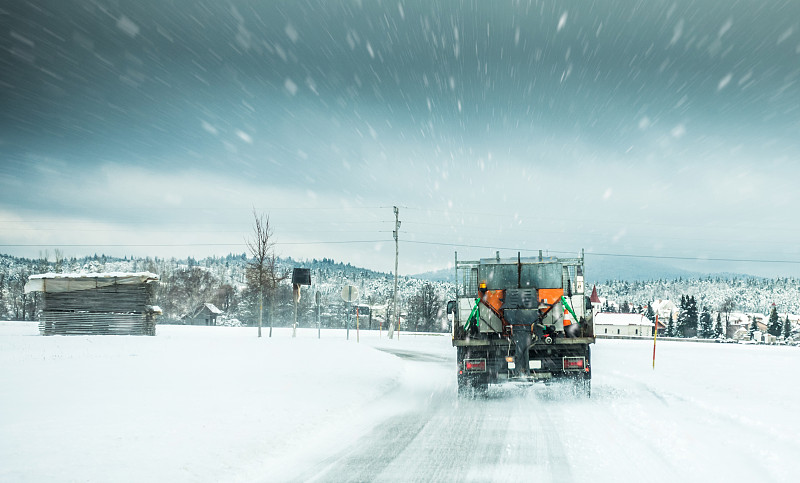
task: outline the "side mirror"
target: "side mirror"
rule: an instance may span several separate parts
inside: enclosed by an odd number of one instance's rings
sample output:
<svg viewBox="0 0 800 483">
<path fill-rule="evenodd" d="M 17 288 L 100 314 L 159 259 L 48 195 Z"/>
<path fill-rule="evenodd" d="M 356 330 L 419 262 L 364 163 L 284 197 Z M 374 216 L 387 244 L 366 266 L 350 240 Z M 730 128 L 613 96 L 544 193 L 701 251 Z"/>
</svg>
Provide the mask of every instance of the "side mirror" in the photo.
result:
<svg viewBox="0 0 800 483">
<path fill-rule="evenodd" d="M 454 314 L 456 310 L 456 302 L 454 301 L 448 301 L 447 304 L 446 313 L 449 314 Z"/>
</svg>

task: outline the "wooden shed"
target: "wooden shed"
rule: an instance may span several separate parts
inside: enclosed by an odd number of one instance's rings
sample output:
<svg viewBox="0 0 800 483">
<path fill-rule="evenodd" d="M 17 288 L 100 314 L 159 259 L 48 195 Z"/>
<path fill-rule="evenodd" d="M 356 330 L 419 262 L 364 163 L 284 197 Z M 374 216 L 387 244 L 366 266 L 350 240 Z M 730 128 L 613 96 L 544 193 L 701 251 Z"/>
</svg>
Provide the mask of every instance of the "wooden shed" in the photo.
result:
<svg viewBox="0 0 800 483">
<path fill-rule="evenodd" d="M 184 323 L 188 325 L 200 325 L 213 326 L 217 325 L 216 318 L 224 313 L 212 303 L 203 303 L 190 314 L 184 317 Z"/>
<path fill-rule="evenodd" d="M 158 275 L 148 272 L 129 273 L 121 272 L 111 273 L 89 273 L 67 274 L 49 273 L 30 276 L 24 292 L 43 292 L 43 309 L 39 322 L 40 334 L 48 335 L 155 335 L 156 316 L 162 312 L 153 302 Z"/>
</svg>

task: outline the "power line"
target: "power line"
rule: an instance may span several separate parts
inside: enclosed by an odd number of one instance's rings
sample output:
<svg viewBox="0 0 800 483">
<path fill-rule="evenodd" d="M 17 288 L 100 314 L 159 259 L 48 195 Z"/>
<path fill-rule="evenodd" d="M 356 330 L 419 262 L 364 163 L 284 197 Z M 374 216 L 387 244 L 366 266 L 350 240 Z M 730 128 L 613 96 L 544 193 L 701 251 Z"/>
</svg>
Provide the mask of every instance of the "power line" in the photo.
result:
<svg viewBox="0 0 800 483">
<path fill-rule="evenodd" d="M 0 247 L 7 247 L 26 248 L 37 247 L 46 248 L 51 247 L 56 248 L 60 247 L 81 248 L 104 247 L 128 247 L 135 248 L 158 247 L 191 247 L 214 246 L 246 246 L 246 244 L 241 242 L 233 243 L 185 243 L 163 244 L 105 244 L 101 243 L 91 244 L 0 244 Z M 297 242 L 276 242 L 275 245 L 304 245 L 327 244 L 346 244 L 369 243 L 380 243 L 387 242 L 390 240 L 346 240 L 342 241 L 319 241 Z"/>
<path fill-rule="evenodd" d="M 106 247 L 129 248 L 161 248 L 200 247 L 243 247 L 247 245 L 242 242 L 232 243 L 203 243 L 127 244 L 98 243 L 90 244 L 0 244 L 0 248 L 87 248 Z M 645 259 L 711 262 L 765 263 L 774 264 L 800 264 L 800 260 L 715 257 L 697 257 L 662 255 L 648 255 L 595 252 L 587 251 L 584 255 L 593 256 Z M 472 244 L 437 242 L 405 239 L 398 242 L 402 243 L 460 248 L 475 248 L 480 249 L 503 250 L 538 253 L 540 249 L 516 247 L 509 247 L 494 245 L 476 245 Z M 375 239 L 371 240 L 325 240 L 294 242 L 276 242 L 276 245 L 294 246 L 307 245 L 331 245 L 377 243 L 386 243 L 392 241 L 387 239 Z M 547 253 L 575 255 L 576 251 L 545 250 Z"/>
<path fill-rule="evenodd" d="M 695 261 L 710 261 L 733 262 L 760 263 L 781 263 L 800 264 L 799 260 L 781 260 L 738 258 L 693 257 L 660 255 L 643 255 L 627 254 L 592 252 L 584 252 L 585 255 L 647 259 L 661 259 Z M 525 252 L 538 252 L 539 249 L 482 245 L 473 245 L 467 244 L 435 242 L 408 240 L 403 240 L 402 243 L 407 243 L 444 246 L 470 248 L 475 248 L 518 251 Z M 571 251 L 545 250 L 549 253 L 564 254 L 574 254 L 577 252 Z"/>
</svg>

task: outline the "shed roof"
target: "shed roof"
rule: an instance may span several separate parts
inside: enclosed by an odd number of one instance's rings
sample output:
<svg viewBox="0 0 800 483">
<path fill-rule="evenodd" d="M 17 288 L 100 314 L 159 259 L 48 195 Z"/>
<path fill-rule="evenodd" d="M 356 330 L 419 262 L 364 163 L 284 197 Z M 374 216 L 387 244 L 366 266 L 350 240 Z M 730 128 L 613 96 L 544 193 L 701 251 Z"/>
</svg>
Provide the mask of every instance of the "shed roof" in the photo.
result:
<svg viewBox="0 0 800 483">
<path fill-rule="evenodd" d="M 222 311 L 213 304 L 211 303 L 205 303 L 204 306 L 213 314 L 219 315 L 223 313 Z"/>
<path fill-rule="evenodd" d="M 114 285 L 131 285 L 154 282 L 159 280 L 159 275 L 149 272 L 109 272 L 105 273 L 50 273 L 31 275 L 24 288 L 25 293 L 38 292 L 54 293 L 86 290 Z"/>
</svg>

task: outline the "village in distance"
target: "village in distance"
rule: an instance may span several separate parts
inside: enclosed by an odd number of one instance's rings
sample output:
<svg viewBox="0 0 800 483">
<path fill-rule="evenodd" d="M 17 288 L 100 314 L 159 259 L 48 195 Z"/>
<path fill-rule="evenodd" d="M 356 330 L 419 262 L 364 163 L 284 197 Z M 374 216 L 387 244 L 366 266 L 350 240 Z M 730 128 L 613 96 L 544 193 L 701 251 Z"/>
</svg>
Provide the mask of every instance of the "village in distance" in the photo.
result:
<svg viewBox="0 0 800 483">
<path fill-rule="evenodd" d="M 593 289 L 596 337 L 653 337 L 653 326 L 658 323 L 658 336 L 696 340 L 795 345 L 800 337 L 800 284 L 793 278 L 767 278 L 726 274 L 722 276 L 627 281 L 587 279 Z M 96 255 L 79 258 L 64 258 L 57 250 L 54 257 L 44 253 L 36 260 L 0 254 L 0 320 L 41 321 L 43 308 L 40 292 L 25 293 L 25 285 L 34 275 L 49 273 L 128 273 L 149 272 L 159 276 L 152 295 L 159 311 L 155 324 L 250 326 L 258 325 L 258 291 L 247 271 L 252 262 L 245 253 L 199 259 L 116 257 Z M 343 328 L 358 323 L 361 330 L 387 330 L 386 320 L 392 320 L 393 274 L 373 271 L 330 259 L 296 260 L 276 257 L 273 283 L 268 286 L 263 301 L 263 326 L 286 327 L 294 323 L 294 300 L 290 273 L 295 268 L 307 268 L 311 275 L 311 286 L 301 288 L 297 306 L 297 327 Z M 444 307 L 454 296 L 454 284 L 440 273 L 398 277 L 398 308 L 401 331 L 449 332 L 451 328 Z M 342 286 L 357 287 L 359 298 L 352 305 L 341 299 Z M 315 304 L 318 291 L 320 306 Z"/>
</svg>

